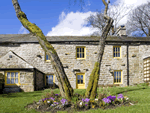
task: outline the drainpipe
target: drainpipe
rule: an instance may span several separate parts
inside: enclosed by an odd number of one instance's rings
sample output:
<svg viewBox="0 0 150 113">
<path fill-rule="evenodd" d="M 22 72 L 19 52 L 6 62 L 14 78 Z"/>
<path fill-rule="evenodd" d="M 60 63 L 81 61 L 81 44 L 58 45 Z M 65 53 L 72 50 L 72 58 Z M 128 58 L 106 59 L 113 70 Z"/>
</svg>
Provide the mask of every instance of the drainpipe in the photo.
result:
<svg viewBox="0 0 150 113">
<path fill-rule="evenodd" d="M 36 91 L 36 69 L 34 67 L 34 91 Z"/>
<path fill-rule="evenodd" d="M 129 56 L 128 51 L 129 45 L 127 41 L 127 52 L 126 50 L 127 58 L 127 84 L 129 87 Z"/>
</svg>

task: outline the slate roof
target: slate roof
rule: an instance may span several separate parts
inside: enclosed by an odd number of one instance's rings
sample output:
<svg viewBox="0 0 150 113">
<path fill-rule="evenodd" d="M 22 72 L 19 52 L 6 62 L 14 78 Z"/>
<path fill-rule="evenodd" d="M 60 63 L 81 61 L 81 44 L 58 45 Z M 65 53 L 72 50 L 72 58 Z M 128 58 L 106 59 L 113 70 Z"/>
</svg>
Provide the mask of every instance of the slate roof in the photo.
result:
<svg viewBox="0 0 150 113">
<path fill-rule="evenodd" d="M 0 34 L 0 43 L 9 42 L 16 42 L 20 43 L 29 42 L 38 42 L 37 38 L 36 37 L 31 35 L 32 34 Z M 70 41 L 92 41 L 90 42 L 95 41 L 99 41 L 99 38 L 101 37 L 95 36 L 46 36 L 47 40 L 51 42 Z M 132 41 L 130 42 L 139 41 L 150 41 L 150 37 L 128 37 L 122 36 L 124 37 L 114 36 L 108 36 L 106 40 L 106 42 L 109 41 Z"/>
</svg>

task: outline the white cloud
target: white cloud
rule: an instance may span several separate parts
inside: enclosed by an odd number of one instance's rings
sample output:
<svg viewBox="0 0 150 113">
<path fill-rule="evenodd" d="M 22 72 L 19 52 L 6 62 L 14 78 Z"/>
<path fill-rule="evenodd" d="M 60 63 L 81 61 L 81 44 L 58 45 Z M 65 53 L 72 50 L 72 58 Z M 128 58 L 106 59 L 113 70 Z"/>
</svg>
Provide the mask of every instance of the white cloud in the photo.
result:
<svg viewBox="0 0 150 113">
<path fill-rule="evenodd" d="M 52 28 L 52 31 L 49 31 L 47 35 L 48 36 L 72 36 L 70 35 L 74 36 L 78 36 L 89 35 L 93 33 L 96 29 L 92 29 L 92 27 L 89 27 L 83 26 L 87 23 L 83 20 L 85 19 L 93 13 L 89 11 L 89 12 L 84 13 L 78 12 L 75 13 L 71 12 L 66 15 L 63 11 L 59 17 L 59 24 Z"/>
<path fill-rule="evenodd" d="M 148 2 L 149 1 L 150 1 L 150 0 L 117 0 L 119 2 L 123 2 L 128 5 L 132 5 L 136 7 L 140 5 Z"/>
<path fill-rule="evenodd" d="M 29 32 L 30 31 L 26 30 L 26 27 L 25 29 L 22 25 L 18 32 L 18 34 L 28 34 Z"/>
<path fill-rule="evenodd" d="M 94 32 L 98 30 L 98 29 L 90 27 L 85 26 L 83 26 L 87 23 L 83 20 L 90 16 L 90 14 L 95 14 L 95 12 L 93 12 L 89 11 L 85 13 L 79 12 L 71 12 L 67 14 L 64 13 L 66 12 L 62 12 L 60 16 L 59 17 L 59 22 L 56 26 L 52 27 L 52 30 L 47 33 L 47 36 L 79 36 L 90 35 Z M 147 3 L 147 1 L 150 1 L 150 0 L 117 0 L 116 3 L 116 4 L 120 2 L 122 3 L 123 2 L 127 5 L 133 5 L 135 7 L 140 5 L 144 3 Z M 126 24 L 127 20 L 127 16 L 126 16 L 119 22 L 119 26 L 120 25 Z M 88 2 L 86 5 L 86 6 L 90 6 L 91 5 L 89 1 Z"/>
</svg>

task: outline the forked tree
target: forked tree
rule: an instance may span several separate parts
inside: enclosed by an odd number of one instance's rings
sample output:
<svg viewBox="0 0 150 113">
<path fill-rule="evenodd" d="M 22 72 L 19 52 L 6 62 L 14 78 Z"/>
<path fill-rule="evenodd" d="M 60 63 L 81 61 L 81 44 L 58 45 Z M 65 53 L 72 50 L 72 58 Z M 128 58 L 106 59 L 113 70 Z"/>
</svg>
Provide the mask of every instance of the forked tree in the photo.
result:
<svg viewBox="0 0 150 113">
<path fill-rule="evenodd" d="M 54 48 L 47 40 L 42 31 L 38 26 L 33 23 L 32 23 L 27 19 L 26 14 L 22 11 L 18 2 L 18 0 L 12 0 L 12 1 L 16 14 L 17 17 L 25 28 L 32 34 L 36 36 L 38 40 L 40 45 L 45 52 L 47 53 L 51 61 L 51 63 L 55 71 L 55 74 L 57 78 L 59 83 L 59 87 L 61 95 L 61 96 L 65 98 L 65 96 L 68 100 L 72 100 L 71 99 L 73 95 L 73 91 L 74 91 L 70 84 L 70 83 L 67 77 L 62 64 L 55 49 Z M 99 43 L 99 47 L 98 56 L 97 62 L 95 62 L 94 68 L 90 76 L 88 87 L 86 91 L 86 95 L 90 97 L 90 99 L 94 99 L 95 98 L 98 84 L 99 75 L 102 57 L 103 55 L 105 45 L 105 41 L 109 32 L 110 28 L 111 28 L 113 23 L 113 19 L 108 16 L 107 15 L 109 0 L 107 4 L 105 1 L 106 0 L 102 0 L 105 6 L 104 17 L 107 20 L 106 25 L 103 30 Z"/>
<path fill-rule="evenodd" d="M 98 54 L 97 61 L 95 63 L 94 68 L 91 73 L 90 76 L 88 86 L 86 90 L 85 96 L 89 97 L 90 99 L 94 99 L 96 96 L 97 91 L 98 83 L 100 72 L 101 63 L 104 51 L 105 45 L 105 41 L 109 32 L 112 27 L 113 30 L 113 22 L 114 20 L 110 17 L 107 15 L 108 5 L 111 2 L 108 0 L 108 4 L 105 0 L 102 0 L 104 5 L 105 5 L 104 16 L 104 18 L 106 21 L 104 29 L 103 28 L 101 36 L 99 40 L 98 50 Z"/>
</svg>

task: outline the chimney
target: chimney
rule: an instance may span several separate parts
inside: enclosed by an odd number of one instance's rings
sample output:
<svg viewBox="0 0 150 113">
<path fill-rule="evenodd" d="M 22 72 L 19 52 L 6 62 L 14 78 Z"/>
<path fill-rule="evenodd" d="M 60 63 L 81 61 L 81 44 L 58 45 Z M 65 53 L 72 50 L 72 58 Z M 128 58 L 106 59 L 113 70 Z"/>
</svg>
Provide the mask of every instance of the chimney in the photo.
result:
<svg viewBox="0 0 150 113">
<path fill-rule="evenodd" d="M 126 27 L 123 25 L 121 25 L 117 30 L 116 32 L 117 36 L 127 36 L 126 33 Z"/>
</svg>

